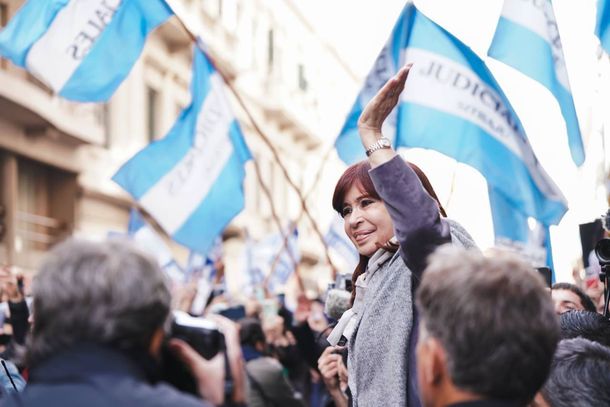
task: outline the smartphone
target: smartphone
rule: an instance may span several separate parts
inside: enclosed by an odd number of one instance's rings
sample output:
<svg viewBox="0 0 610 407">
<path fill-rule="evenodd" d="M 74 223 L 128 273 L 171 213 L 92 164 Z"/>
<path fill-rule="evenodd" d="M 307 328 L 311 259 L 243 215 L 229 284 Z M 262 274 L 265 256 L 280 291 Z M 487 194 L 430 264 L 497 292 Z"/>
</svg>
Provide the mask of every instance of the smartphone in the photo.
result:
<svg viewBox="0 0 610 407">
<path fill-rule="evenodd" d="M 548 267 L 536 267 L 537 271 L 541 274 L 547 287 L 550 288 L 552 287 L 552 270 Z"/>
</svg>

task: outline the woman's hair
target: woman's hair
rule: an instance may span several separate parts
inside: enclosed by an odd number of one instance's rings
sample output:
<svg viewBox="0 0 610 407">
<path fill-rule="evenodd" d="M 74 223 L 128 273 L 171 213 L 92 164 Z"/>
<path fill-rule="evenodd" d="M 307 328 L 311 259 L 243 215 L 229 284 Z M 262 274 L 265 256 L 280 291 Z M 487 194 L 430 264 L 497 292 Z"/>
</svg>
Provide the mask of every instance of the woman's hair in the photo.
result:
<svg viewBox="0 0 610 407">
<path fill-rule="evenodd" d="M 381 200 L 369 175 L 369 171 L 371 166 L 368 160 L 364 160 L 348 167 L 338 181 L 333 194 L 332 203 L 333 208 L 341 217 L 342 214 L 345 197 L 350 188 L 355 185 L 365 194 L 374 199 Z M 445 211 L 438 198 L 429 180 L 423 171 L 416 165 L 407 161 L 410 168 L 415 172 L 421 183 L 424 189 L 437 203 L 440 213 L 443 217 L 447 216 Z M 356 286 L 355 284 L 357 279 L 366 269 L 368 262 L 368 257 L 360 255 L 360 259 L 352 276 L 353 287 L 351 300 L 352 304 L 355 298 Z M 384 249 L 395 252 L 399 247 L 395 244 L 388 242 L 383 247 Z"/>
</svg>

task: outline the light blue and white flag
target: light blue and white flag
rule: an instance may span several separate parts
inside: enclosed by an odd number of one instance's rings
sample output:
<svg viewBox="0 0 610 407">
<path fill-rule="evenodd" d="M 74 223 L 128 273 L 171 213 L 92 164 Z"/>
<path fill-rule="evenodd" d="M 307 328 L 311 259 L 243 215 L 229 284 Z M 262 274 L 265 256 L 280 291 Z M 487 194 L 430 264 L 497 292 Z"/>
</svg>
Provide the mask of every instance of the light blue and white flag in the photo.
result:
<svg viewBox="0 0 610 407">
<path fill-rule="evenodd" d="M 243 263 L 245 267 L 244 275 L 247 276 L 246 287 L 245 286 L 246 291 L 262 285 L 265 279 L 265 275 L 261 265 L 256 259 L 256 243 L 247 235 L 245 240 L 244 253 L 244 259 Z"/>
<path fill-rule="evenodd" d="M 223 88 L 223 81 L 210 62 L 199 48 L 195 46 L 193 78 L 191 86 L 192 102 L 182 113 L 166 137 L 150 144 L 122 166 L 112 179 L 132 195 L 174 240 L 199 253 L 207 253 L 226 226 L 244 207 L 243 181 L 245 174 L 245 164 L 251 157 L 238 124 L 231 110 Z"/>
<path fill-rule="evenodd" d="M 329 248 L 341 256 L 346 261 L 346 270 L 352 271 L 355 268 L 359 261 L 359 254 L 355 247 L 346 234 L 343 227 L 344 221 L 340 216 L 336 215 L 333 219 L 325 236 L 324 239 Z"/>
<path fill-rule="evenodd" d="M 164 0 L 28 0 L 0 33 L 0 56 L 7 58 L 17 65 L 26 69 L 47 85 L 56 93 L 65 98 L 83 102 L 107 101 L 128 74 L 141 52 L 148 34 L 159 25 L 167 20 L 173 13 Z"/>
<path fill-rule="evenodd" d="M 271 259 L 271 268 L 270 272 L 272 273 L 268 282 L 268 287 L 271 292 L 280 292 L 290 277 L 295 271 L 295 263 L 298 264 L 300 260 L 300 253 L 298 247 L 298 230 L 295 226 L 290 233 L 285 248 L 283 244 L 284 239 L 280 234 L 276 235 L 279 237 L 276 251 Z"/>
<path fill-rule="evenodd" d="M 511 205 L 525 215 L 539 220 L 548 225 L 557 223 L 568 208 L 565 198 L 540 165 L 535 156 L 518 118 L 494 77 L 481 59 L 468 47 L 448 32 L 421 13 L 410 2 L 405 8 L 388 42 L 375 63 L 336 143 L 337 152 L 345 162 L 351 163 L 365 156 L 356 128 L 357 120 L 364 106 L 390 76 L 406 63 L 414 63 L 396 113 L 394 147 L 417 147 L 435 150 L 477 169 L 486 179 L 489 184 L 510 199 Z"/>
<path fill-rule="evenodd" d="M 270 291 L 276 291 L 282 287 L 288 280 L 295 270 L 295 261 L 297 265 L 300 260 L 300 253 L 298 247 L 298 231 L 296 227 L 291 227 L 285 232 L 290 234 L 285 247 L 283 233 L 274 233 L 265 237 L 259 241 L 254 243 L 249 238 L 246 240 L 245 255 L 245 263 L 248 270 L 249 284 L 253 286 L 260 285 L 269 277 L 267 283 Z"/>
<path fill-rule="evenodd" d="M 545 266 L 549 267 L 553 270 L 552 252 L 551 247 L 549 227 L 530 218 L 530 220 L 519 212 L 515 210 L 509 202 L 505 199 L 503 195 L 492 188 L 489 188 L 489 198 L 494 228 L 495 242 L 496 246 L 516 252 L 525 260 L 529 262 L 534 267 L 540 267 Z"/>
<path fill-rule="evenodd" d="M 597 5 L 597 15 L 595 32 L 600 40 L 601 44 L 605 51 L 610 54 L 610 1 L 606 0 L 598 0 Z"/>
<path fill-rule="evenodd" d="M 182 282 L 185 275 L 183 269 L 175 260 L 173 254 L 161 236 L 155 231 L 153 227 L 149 225 L 137 209 L 131 208 L 127 236 L 136 246 L 154 258 L 162 269 L 171 280 L 178 282 Z"/>
<path fill-rule="evenodd" d="M 201 278 L 203 278 L 212 283 L 217 271 L 215 265 L 218 260 L 222 260 L 223 256 L 223 244 L 221 236 L 219 236 L 214 240 L 214 244 L 207 254 L 202 254 L 195 251 L 191 250 L 188 257 L 186 271 L 187 269 L 187 275 L 190 277 L 196 274 Z"/>
<path fill-rule="evenodd" d="M 582 138 L 570 87 L 562 45 L 552 5 L 551 0 L 532 1 L 514 0 L 504 0 L 504 5 L 491 46 L 488 51 L 488 55 L 518 70 L 546 87 L 554 96 L 558 102 L 565 121 L 569 145 L 573 161 L 579 166 L 584 162 L 585 156 Z"/>
</svg>

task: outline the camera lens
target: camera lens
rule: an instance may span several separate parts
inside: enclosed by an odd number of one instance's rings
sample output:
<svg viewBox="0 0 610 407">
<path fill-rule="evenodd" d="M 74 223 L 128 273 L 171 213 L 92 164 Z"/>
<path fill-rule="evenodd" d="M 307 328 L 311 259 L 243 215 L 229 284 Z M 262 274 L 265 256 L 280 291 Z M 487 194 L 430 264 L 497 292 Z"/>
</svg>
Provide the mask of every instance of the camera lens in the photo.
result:
<svg viewBox="0 0 610 407">
<path fill-rule="evenodd" d="M 610 238 L 603 238 L 597 242 L 595 249 L 595 253 L 601 265 L 610 263 Z"/>
</svg>

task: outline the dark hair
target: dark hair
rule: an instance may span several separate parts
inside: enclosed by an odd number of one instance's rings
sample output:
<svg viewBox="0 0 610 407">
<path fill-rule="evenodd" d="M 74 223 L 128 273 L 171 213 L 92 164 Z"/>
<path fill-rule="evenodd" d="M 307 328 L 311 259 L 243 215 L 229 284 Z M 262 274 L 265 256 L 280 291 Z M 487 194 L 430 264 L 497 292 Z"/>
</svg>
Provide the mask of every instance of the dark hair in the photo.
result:
<svg viewBox="0 0 610 407">
<path fill-rule="evenodd" d="M 373 198 L 379 200 L 381 199 L 377 192 L 371 179 L 369 173 L 371 166 L 368 160 L 364 160 L 348 167 L 338 181 L 333 194 L 332 203 L 333 208 L 341 217 L 345 196 L 348 191 L 353 185 L 357 185 L 364 193 Z M 439 211 L 443 217 L 448 217 L 429 180 L 423 171 L 416 165 L 407 161 L 410 168 L 415 172 L 421 183 L 424 189 L 437 203 L 439 207 Z"/>
<path fill-rule="evenodd" d="M 610 321 L 602 315 L 595 312 L 576 310 L 571 310 L 560 315 L 560 319 L 561 335 L 562 339 L 568 339 L 580 337 L 599 343 L 605 346 L 610 346 Z"/>
<path fill-rule="evenodd" d="M 610 404 L 610 368 L 610 349 L 602 345 L 583 338 L 575 338 L 561 341 L 553 360 L 550 376 L 541 391 L 543 398 L 553 407 L 592 406 L 606 406 Z"/>
<path fill-rule="evenodd" d="M 264 333 L 261 323 L 258 319 L 253 318 L 244 318 L 239 321 L 240 331 L 239 329 L 240 341 L 241 345 L 247 345 L 255 347 L 257 343 L 261 342 L 265 345 L 266 341 Z"/>
<path fill-rule="evenodd" d="M 369 174 L 371 166 L 368 160 L 364 160 L 348 167 L 338 181 L 335 188 L 332 199 L 332 205 L 334 210 L 342 217 L 342 214 L 345 197 L 350 188 L 355 185 L 370 197 L 380 201 L 381 199 L 374 186 Z M 423 171 L 416 165 L 408 161 L 406 162 L 415 173 L 419 179 L 424 189 L 437 203 L 440 212 L 443 217 L 448 217 L 429 180 Z M 361 274 L 365 272 L 368 262 L 368 257 L 360 255 L 359 262 L 352 275 L 352 294 L 351 303 L 353 304 L 356 293 L 356 280 Z M 394 252 L 398 249 L 397 245 L 388 242 L 383 248 Z"/>
<path fill-rule="evenodd" d="M 577 286 L 573 284 L 565 282 L 556 283 L 552 286 L 552 290 L 567 290 L 572 292 L 578 296 L 580 300 L 582 305 L 586 311 L 597 312 L 597 308 L 589 296 L 581 289 Z"/>
<path fill-rule="evenodd" d="M 525 404 L 531 401 L 546 379 L 559 337 L 559 326 L 552 302 L 539 275 L 529 265 L 513 254 L 493 250 L 493 257 L 486 257 L 477 251 L 460 249 L 452 246 L 443 246 L 431 256 L 429 265 L 425 271 L 417 295 L 417 306 L 421 316 L 422 341 L 426 333 L 440 341 L 447 355 L 447 367 L 452 380 L 458 388 L 486 397 Z"/>
</svg>

